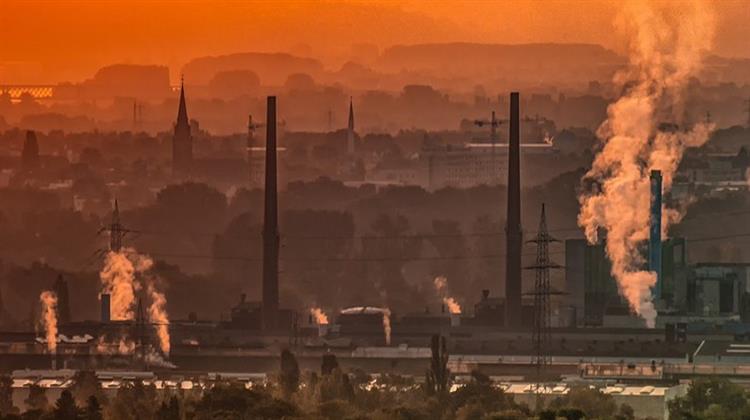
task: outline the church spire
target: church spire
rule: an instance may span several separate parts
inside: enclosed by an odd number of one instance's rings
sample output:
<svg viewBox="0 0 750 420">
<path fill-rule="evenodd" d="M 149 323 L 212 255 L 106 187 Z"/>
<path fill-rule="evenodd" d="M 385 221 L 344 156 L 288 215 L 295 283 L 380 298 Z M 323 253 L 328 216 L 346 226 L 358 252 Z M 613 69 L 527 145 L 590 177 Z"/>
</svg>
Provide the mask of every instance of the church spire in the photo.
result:
<svg viewBox="0 0 750 420">
<path fill-rule="evenodd" d="M 348 123 L 347 132 L 347 153 L 351 155 L 355 153 L 354 134 L 354 115 L 352 98 L 350 96 L 350 102 Z"/>
<path fill-rule="evenodd" d="M 188 118 L 185 97 L 184 78 L 181 78 L 180 97 L 177 118 L 174 128 L 174 134 L 172 148 L 172 155 L 173 173 L 177 175 L 184 175 L 189 174 L 189 170 L 193 159 L 191 130 L 190 123 Z"/>
<path fill-rule="evenodd" d="M 179 126 L 189 126 L 189 122 L 187 114 L 184 87 L 184 77 L 181 77 L 181 81 L 180 96 L 178 112 L 176 124 Z"/>
</svg>

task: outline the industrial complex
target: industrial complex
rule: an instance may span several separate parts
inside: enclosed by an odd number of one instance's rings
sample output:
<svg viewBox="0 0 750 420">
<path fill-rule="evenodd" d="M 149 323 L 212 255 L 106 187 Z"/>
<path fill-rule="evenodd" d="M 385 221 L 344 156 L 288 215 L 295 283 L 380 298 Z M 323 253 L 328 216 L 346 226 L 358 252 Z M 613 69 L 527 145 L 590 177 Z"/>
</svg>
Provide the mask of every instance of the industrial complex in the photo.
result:
<svg viewBox="0 0 750 420">
<path fill-rule="evenodd" d="M 265 148 L 258 148 L 248 139 L 248 158 L 258 172 L 258 151 L 263 156 L 264 180 L 262 300 L 254 303 L 243 296 L 230 303 L 229 320 L 162 319 L 138 295 L 132 298 L 129 315 L 115 314 L 121 291 L 115 287 L 100 294 L 101 319 L 84 321 L 70 319 L 66 280 L 59 278 L 53 287 L 56 295 L 56 332 L 0 332 L 0 370 L 13 372 L 14 387 L 21 389 L 35 383 L 54 392 L 65 388 L 76 370 L 95 370 L 104 390 L 116 389 L 123 381 L 144 380 L 160 389 L 199 390 L 217 377 L 231 377 L 250 383 L 261 381 L 278 368 L 280 349 L 293 349 L 302 368 L 316 369 L 322 356 L 335 353 L 342 368 L 382 375 L 391 373 L 421 377 L 430 364 L 429 338 L 438 334 L 447 338 L 449 366 L 458 384 L 473 371 L 483 372 L 519 399 L 564 394 L 571 384 L 594 384 L 621 401 L 630 403 L 643 416 L 663 416 L 667 400 L 685 392 L 684 380 L 705 375 L 722 375 L 742 381 L 750 380 L 749 330 L 744 326 L 750 315 L 748 300 L 750 265 L 693 263 L 687 260 L 688 239 L 678 237 L 662 238 L 662 173 L 651 172 L 649 241 L 643 252 L 646 269 L 657 274 L 653 293 L 657 316 L 653 328 L 636 315 L 621 296 L 605 249 L 606 235 L 593 244 L 583 239 L 564 240 L 565 257 L 558 266 L 549 255 L 547 244 L 556 240 L 547 230 L 544 210 L 537 235 L 523 235 L 521 219 L 521 187 L 520 94 L 510 93 L 507 144 L 489 144 L 480 148 L 488 166 L 496 167 L 498 153 L 507 164 L 506 252 L 504 289 L 477 291 L 473 310 L 455 312 L 445 304 L 439 312 L 396 313 L 385 307 L 358 306 L 345 308 L 325 319 L 284 307 L 279 296 L 279 256 L 280 238 L 277 166 L 277 97 L 267 97 Z M 174 133 L 173 160 L 176 175 L 188 174 L 192 157 L 191 135 L 183 89 Z M 449 163 L 450 158 L 427 154 L 426 184 L 461 184 L 461 174 L 438 168 Z M 104 229 L 110 236 L 110 254 L 131 253 L 123 242 L 128 229 L 115 203 L 111 224 Z M 523 267 L 521 256 L 525 239 L 535 244 L 537 256 L 534 266 Z M 564 271 L 564 291 L 550 287 L 549 270 Z M 535 270 L 536 282 L 526 288 L 521 282 L 523 269 Z M 353 110 L 350 106 L 348 150 L 353 151 Z M 468 149 L 454 153 L 469 156 Z"/>
</svg>

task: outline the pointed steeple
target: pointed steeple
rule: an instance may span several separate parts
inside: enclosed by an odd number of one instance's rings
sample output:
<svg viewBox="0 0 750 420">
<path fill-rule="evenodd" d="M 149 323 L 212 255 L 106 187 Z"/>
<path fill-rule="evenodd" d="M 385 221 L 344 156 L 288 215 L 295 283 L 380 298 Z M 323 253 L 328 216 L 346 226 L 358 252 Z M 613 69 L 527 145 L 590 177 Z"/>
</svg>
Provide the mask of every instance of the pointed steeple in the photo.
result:
<svg viewBox="0 0 750 420">
<path fill-rule="evenodd" d="M 190 167 L 193 159 L 192 144 L 191 129 L 188 117 L 185 98 L 184 79 L 181 80 L 180 98 L 177 119 L 174 128 L 174 134 L 172 148 L 172 154 L 173 174 L 179 176 L 186 176 L 190 171 Z"/>
<path fill-rule="evenodd" d="M 350 96 L 350 102 L 348 123 L 347 132 L 347 154 L 354 154 L 355 149 L 354 140 L 354 115 L 352 98 Z"/>
<path fill-rule="evenodd" d="M 189 126 L 189 122 L 187 113 L 184 88 L 184 76 L 181 80 L 181 85 L 179 105 L 177 118 L 176 122 L 177 126 Z"/>
</svg>

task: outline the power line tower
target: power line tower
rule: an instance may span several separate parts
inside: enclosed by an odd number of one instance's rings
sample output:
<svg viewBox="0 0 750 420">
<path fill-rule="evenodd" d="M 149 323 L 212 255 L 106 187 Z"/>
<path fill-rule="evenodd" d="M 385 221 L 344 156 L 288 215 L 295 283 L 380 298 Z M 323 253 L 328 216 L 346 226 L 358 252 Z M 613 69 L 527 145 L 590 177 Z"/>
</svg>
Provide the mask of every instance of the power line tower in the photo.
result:
<svg viewBox="0 0 750 420">
<path fill-rule="evenodd" d="M 527 242 L 536 244 L 537 250 L 535 263 L 525 268 L 536 272 L 534 290 L 530 293 L 534 298 L 533 343 L 537 382 L 540 383 L 544 371 L 550 364 L 551 360 L 550 351 L 551 336 L 550 329 L 551 312 L 550 307 L 550 297 L 553 293 L 550 287 L 550 269 L 562 268 L 561 266 L 551 261 L 549 255 L 549 244 L 559 241 L 550 235 L 547 227 L 545 209 L 546 205 L 542 204 L 540 223 L 537 235 Z"/>
<path fill-rule="evenodd" d="M 109 233 L 110 239 L 109 250 L 116 253 L 122 252 L 123 239 L 130 231 L 123 226 L 120 221 L 119 209 L 117 200 L 115 200 L 111 223 L 107 226 L 101 228 L 98 233 L 107 232 Z"/>
</svg>

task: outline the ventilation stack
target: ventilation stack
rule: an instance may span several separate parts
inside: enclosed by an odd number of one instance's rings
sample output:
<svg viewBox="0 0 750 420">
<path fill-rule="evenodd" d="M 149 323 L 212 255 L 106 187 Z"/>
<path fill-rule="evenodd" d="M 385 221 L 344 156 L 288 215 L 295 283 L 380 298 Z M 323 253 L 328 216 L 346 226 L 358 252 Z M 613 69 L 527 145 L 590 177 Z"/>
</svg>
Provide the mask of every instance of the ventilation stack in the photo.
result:
<svg viewBox="0 0 750 420">
<path fill-rule="evenodd" d="M 512 92 L 510 98 L 509 140 L 508 157 L 508 186 L 506 226 L 506 249 L 505 318 L 505 325 L 509 328 L 517 328 L 521 326 L 521 313 L 522 309 L 521 296 L 521 254 L 522 242 L 520 190 L 520 123 L 519 92 Z"/>
<path fill-rule="evenodd" d="M 662 189 L 662 175 L 660 170 L 652 170 L 650 176 L 650 187 L 651 191 L 650 208 L 650 230 L 648 267 L 649 271 L 656 273 L 657 280 L 654 288 L 652 292 L 655 302 L 661 298 L 662 290 L 662 250 L 661 229 Z"/>
<path fill-rule="evenodd" d="M 263 252 L 262 322 L 264 330 L 272 330 L 276 328 L 279 303 L 278 270 L 279 264 L 278 200 L 277 189 L 277 157 L 276 134 L 276 96 L 268 96 L 267 101 L 267 108 L 265 166 L 265 198 L 263 240 Z"/>
</svg>

